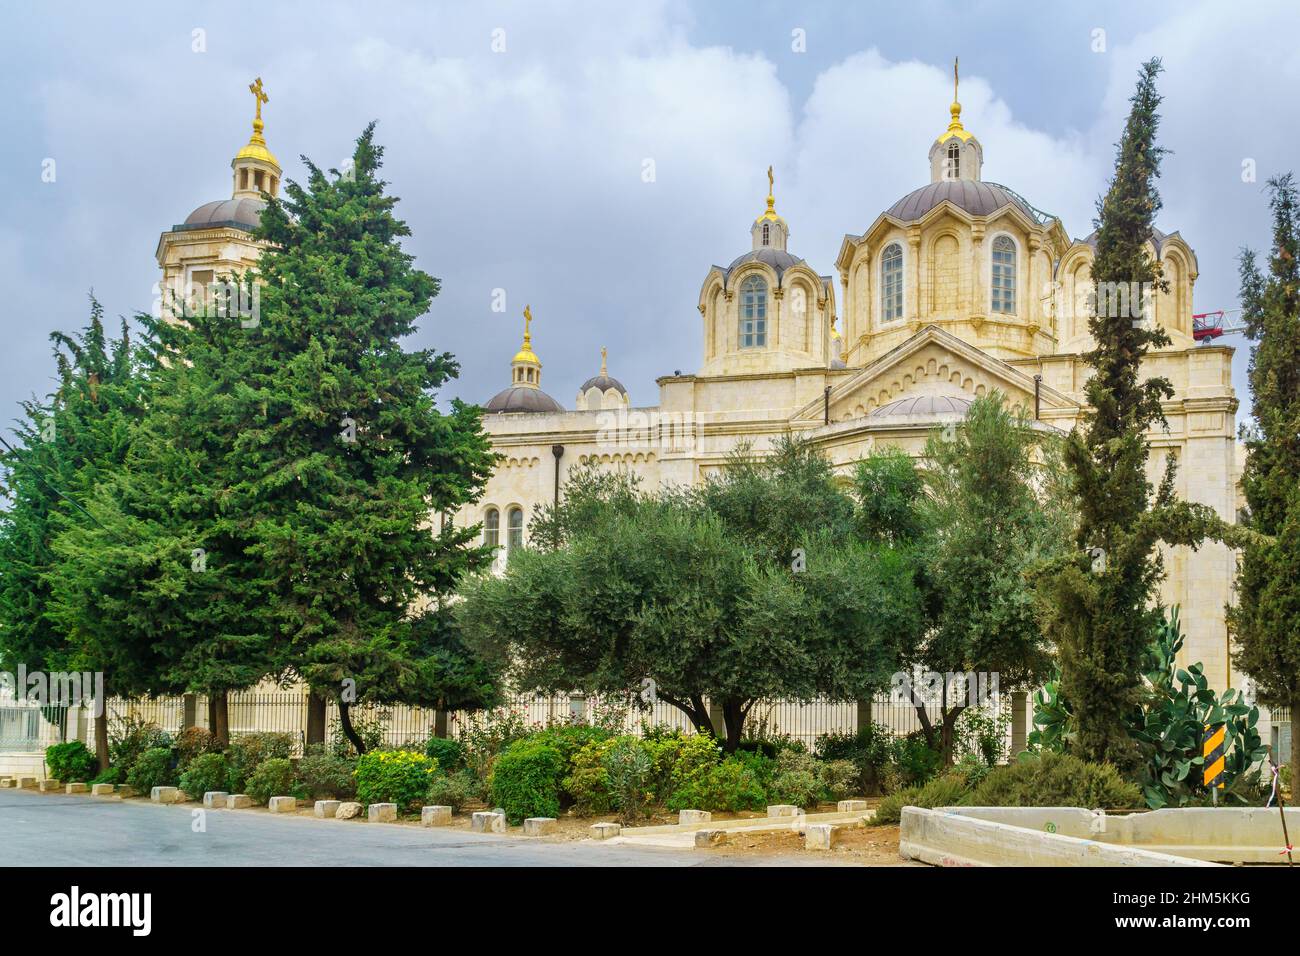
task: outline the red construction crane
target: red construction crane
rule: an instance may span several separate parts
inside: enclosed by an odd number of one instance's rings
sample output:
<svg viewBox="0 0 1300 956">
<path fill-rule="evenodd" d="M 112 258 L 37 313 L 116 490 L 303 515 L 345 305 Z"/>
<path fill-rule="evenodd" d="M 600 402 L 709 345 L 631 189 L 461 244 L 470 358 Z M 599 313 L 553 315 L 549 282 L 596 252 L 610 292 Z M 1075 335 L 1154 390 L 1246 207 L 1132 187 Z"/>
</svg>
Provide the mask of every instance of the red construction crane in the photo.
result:
<svg viewBox="0 0 1300 956">
<path fill-rule="evenodd" d="M 1240 309 L 1232 310 L 1220 310 L 1197 314 L 1193 314 L 1193 329 L 1192 333 L 1194 340 L 1203 343 L 1208 343 L 1221 336 L 1245 331 L 1245 325 L 1229 326 L 1225 324 L 1225 315 L 1239 313 Z"/>
</svg>

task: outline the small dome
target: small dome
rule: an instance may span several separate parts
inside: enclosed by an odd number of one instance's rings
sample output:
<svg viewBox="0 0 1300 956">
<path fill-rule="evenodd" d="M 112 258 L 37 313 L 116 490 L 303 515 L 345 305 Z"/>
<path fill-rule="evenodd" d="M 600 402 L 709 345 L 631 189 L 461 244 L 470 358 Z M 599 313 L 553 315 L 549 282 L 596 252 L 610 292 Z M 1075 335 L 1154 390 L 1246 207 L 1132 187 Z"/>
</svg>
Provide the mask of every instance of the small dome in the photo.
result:
<svg viewBox="0 0 1300 956">
<path fill-rule="evenodd" d="M 251 231 L 259 225 L 261 214 L 267 204 L 261 199 L 241 198 L 209 202 L 195 209 L 180 226 L 174 227 L 175 231 L 206 228 L 231 227 Z"/>
<path fill-rule="evenodd" d="M 726 268 L 727 274 L 743 264 L 756 261 L 764 263 L 774 268 L 779 278 L 785 270 L 805 260 L 788 252 L 772 248 L 760 248 L 746 253 L 738 257 Z"/>
<path fill-rule="evenodd" d="M 484 405 L 486 411 L 494 413 L 531 413 L 564 412 L 563 406 L 550 396 L 536 387 L 520 386 L 513 386 L 500 391 Z"/>
<path fill-rule="evenodd" d="M 924 395 L 900 399 L 875 408 L 868 414 L 868 418 L 887 418 L 917 416 L 930 416 L 944 414 L 958 414 L 964 417 L 973 403 L 969 400 L 939 395 Z"/>
<path fill-rule="evenodd" d="M 974 216 L 987 216 L 1007 205 L 1013 205 L 1036 223 L 1052 218 L 1035 209 L 1013 191 L 996 183 L 972 180 L 945 180 L 920 187 L 900 199 L 886 211 L 886 215 L 904 222 L 918 221 L 942 202 L 946 200 Z"/>
<path fill-rule="evenodd" d="M 594 387 L 598 389 L 602 392 L 613 389 L 621 394 L 626 395 L 627 391 L 621 382 L 614 378 L 606 374 L 601 374 L 588 379 L 582 385 L 578 391 L 585 392 Z"/>
</svg>

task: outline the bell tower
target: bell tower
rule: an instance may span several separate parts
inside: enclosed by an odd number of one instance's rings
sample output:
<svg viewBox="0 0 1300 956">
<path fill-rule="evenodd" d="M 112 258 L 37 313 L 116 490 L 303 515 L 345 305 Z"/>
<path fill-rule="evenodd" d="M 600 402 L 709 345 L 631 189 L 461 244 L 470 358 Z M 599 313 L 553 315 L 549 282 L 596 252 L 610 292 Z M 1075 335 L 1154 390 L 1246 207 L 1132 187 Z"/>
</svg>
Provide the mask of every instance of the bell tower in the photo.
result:
<svg viewBox="0 0 1300 956">
<path fill-rule="evenodd" d="M 958 62 L 955 58 L 953 74 L 954 95 L 950 110 L 950 122 L 947 128 L 936 140 L 929 152 L 932 183 L 955 180 L 979 181 L 981 177 L 982 157 L 982 147 L 974 135 L 965 130 L 961 120 L 961 105 L 958 99 Z"/>
</svg>

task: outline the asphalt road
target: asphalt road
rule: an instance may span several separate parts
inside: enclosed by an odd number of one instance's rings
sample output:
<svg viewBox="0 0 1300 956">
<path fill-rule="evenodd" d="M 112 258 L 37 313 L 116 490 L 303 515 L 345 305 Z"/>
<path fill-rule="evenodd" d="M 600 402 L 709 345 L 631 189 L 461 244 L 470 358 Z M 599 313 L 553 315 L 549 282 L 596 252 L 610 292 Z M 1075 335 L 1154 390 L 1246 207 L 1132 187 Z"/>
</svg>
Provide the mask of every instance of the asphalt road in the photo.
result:
<svg viewBox="0 0 1300 956">
<path fill-rule="evenodd" d="M 691 852 L 577 843 L 546 843 L 522 838 L 406 826 L 357 823 L 242 811 L 213 810 L 204 813 L 206 832 L 193 832 L 193 804 L 165 807 L 138 800 L 116 801 L 85 796 L 49 795 L 28 791 L 0 790 L 0 866 L 284 866 L 688 866 L 712 863 Z"/>
</svg>

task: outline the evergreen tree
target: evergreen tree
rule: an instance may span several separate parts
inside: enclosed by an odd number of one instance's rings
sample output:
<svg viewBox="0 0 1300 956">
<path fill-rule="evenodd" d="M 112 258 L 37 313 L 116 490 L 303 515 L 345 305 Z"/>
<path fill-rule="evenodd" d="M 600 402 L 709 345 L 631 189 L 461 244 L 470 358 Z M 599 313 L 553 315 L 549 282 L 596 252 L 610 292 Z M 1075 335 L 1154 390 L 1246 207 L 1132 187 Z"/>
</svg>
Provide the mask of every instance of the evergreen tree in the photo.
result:
<svg viewBox="0 0 1300 956">
<path fill-rule="evenodd" d="M 145 352 L 133 344 L 124 321 L 119 338 L 110 342 L 104 331 L 102 306 L 91 296 L 91 318 L 85 330 L 71 336 L 58 332 L 52 334 L 57 373 L 57 389 L 45 400 L 23 402 L 24 417 L 15 431 L 16 441 L 0 450 L 0 472 L 9 508 L 0 515 L 0 668 L 12 671 L 21 663 L 31 670 L 109 670 L 108 661 L 92 648 L 71 641 L 58 616 L 54 591 L 60 562 L 54 543 L 61 533 L 91 520 L 85 508 L 97 489 L 109 481 L 126 457 L 135 424 L 143 411 Z M 101 765 L 107 760 L 104 740 L 100 740 Z"/>
<path fill-rule="evenodd" d="M 1143 64 L 1127 123 L 1117 149 L 1116 171 L 1106 194 L 1099 200 L 1093 276 L 1096 291 L 1088 322 L 1095 346 L 1085 357 L 1094 370 L 1085 389 L 1088 405 L 1082 432 L 1076 428 L 1067 441 L 1064 454 L 1081 510 L 1075 557 L 1052 568 L 1042 588 L 1047 630 L 1059 648 L 1062 693 L 1076 704 L 1077 734 L 1073 744 L 1080 757 L 1130 768 L 1139 760 L 1136 744 L 1125 732 L 1125 716 L 1139 705 L 1142 657 L 1163 616 L 1153 602 L 1163 571 L 1156 544 L 1197 546 L 1207 536 L 1225 540 L 1235 536 L 1209 507 L 1176 501 L 1174 494 L 1176 459 L 1171 456 L 1158 490 L 1146 480 L 1147 430 L 1165 423 L 1161 402 L 1174 394 L 1170 382 L 1157 376 L 1141 381 L 1141 364 L 1148 351 L 1171 344 L 1168 335 L 1145 316 L 1145 303 L 1166 286 L 1158 263 L 1147 250 L 1160 200 L 1155 184 L 1164 150 L 1156 145 L 1159 59 Z"/>
<path fill-rule="evenodd" d="M 1241 254 L 1242 305 L 1248 336 L 1254 344 L 1249 369 L 1255 426 L 1242 432 L 1249 453 L 1242 478 L 1248 509 L 1246 524 L 1264 537 L 1245 546 L 1237 580 L 1238 606 L 1229 609 L 1229 623 L 1238 646 L 1235 664 L 1255 679 L 1266 701 L 1291 707 L 1292 715 L 1300 714 L 1300 520 L 1300 265 L 1300 203 L 1291 173 L 1269 181 L 1273 219 L 1273 248 L 1267 274 L 1262 273 L 1251 250 Z M 1292 733 L 1290 766 L 1300 768 L 1300 734 Z"/>
<path fill-rule="evenodd" d="M 346 717 L 351 703 L 396 699 L 433 706 L 466 701 L 464 675 L 473 673 L 468 686 L 482 690 L 491 682 L 460 656 L 460 644 L 446 624 L 442 602 L 466 573 L 488 566 L 490 549 L 476 545 L 478 527 L 456 527 L 448 516 L 480 495 L 495 461 L 477 408 L 454 400 L 446 413 L 437 409 L 435 392 L 459 373 L 454 356 L 429 350 L 407 351 L 401 345 L 438 291 L 438 280 L 415 267 L 399 241 L 410 233 L 378 176 L 383 150 L 373 143 L 373 123 L 359 138 L 348 174 L 326 173 L 309 162 L 306 186 L 288 182 L 283 199 L 270 199 L 256 236 L 269 244 L 259 263 L 262 320 L 258 329 L 268 360 L 247 383 L 266 403 L 260 418 L 250 424 L 245 444 L 257 461 L 249 486 L 257 502 L 253 553 L 263 565 L 262 578 L 274 594 L 273 623 L 288 664 L 340 704 L 345 733 L 359 750 L 363 746 Z"/>
</svg>

